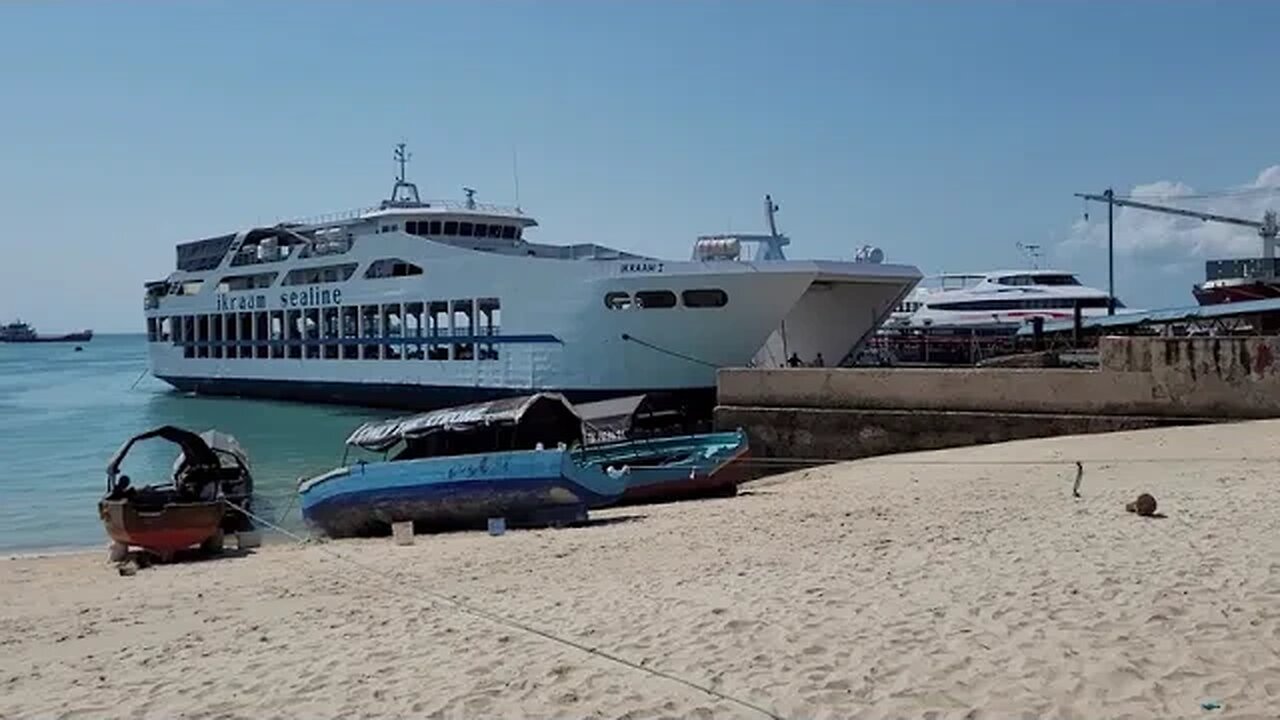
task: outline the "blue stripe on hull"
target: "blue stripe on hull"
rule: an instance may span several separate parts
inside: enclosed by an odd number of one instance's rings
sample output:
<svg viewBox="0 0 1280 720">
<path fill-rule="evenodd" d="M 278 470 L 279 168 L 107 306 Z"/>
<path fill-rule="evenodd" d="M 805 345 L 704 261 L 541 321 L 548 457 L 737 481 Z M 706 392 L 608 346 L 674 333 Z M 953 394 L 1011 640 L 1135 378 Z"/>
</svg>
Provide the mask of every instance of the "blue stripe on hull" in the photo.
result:
<svg viewBox="0 0 1280 720">
<path fill-rule="evenodd" d="M 676 390 L 549 388 L 535 389 L 379 383 L 359 383 L 289 380 L 270 380 L 223 378 L 203 378 L 157 375 L 159 379 L 184 392 L 211 395 L 234 396 L 278 400 L 418 410 L 430 410 L 546 391 L 563 393 L 571 402 L 580 403 L 638 394 L 670 395 L 682 398 L 709 417 L 715 402 L 715 387 L 680 389 Z"/>
</svg>

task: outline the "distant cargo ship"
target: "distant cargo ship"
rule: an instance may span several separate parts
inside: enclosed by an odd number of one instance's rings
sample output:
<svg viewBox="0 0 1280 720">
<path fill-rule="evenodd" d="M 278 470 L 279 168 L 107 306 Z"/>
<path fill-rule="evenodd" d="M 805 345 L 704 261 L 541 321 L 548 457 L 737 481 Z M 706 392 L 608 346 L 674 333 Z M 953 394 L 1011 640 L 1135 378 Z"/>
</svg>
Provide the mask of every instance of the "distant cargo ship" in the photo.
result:
<svg viewBox="0 0 1280 720">
<path fill-rule="evenodd" d="M 85 330 L 80 332 L 61 335 L 41 336 L 28 324 L 20 321 L 16 321 L 0 328 L 0 342 L 23 343 L 54 342 L 87 342 L 91 340 L 93 334 L 92 330 Z"/>
</svg>

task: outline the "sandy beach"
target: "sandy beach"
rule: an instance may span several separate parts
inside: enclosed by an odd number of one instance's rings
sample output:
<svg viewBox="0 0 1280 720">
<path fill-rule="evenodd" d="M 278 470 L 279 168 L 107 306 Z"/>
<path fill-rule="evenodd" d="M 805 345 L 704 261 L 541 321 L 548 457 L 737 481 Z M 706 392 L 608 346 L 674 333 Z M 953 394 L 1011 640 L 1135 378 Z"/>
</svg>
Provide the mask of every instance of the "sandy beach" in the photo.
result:
<svg viewBox="0 0 1280 720">
<path fill-rule="evenodd" d="M 1160 718 L 1273 716 L 1280 704 L 1280 502 L 1276 476 L 1280 421 L 1041 440 L 874 459 L 777 476 L 751 485 L 738 498 L 598 512 L 593 526 L 575 529 L 418 537 L 415 546 L 395 546 L 389 539 L 266 547 L 248 556 L 149 568 L 121 577 L 101 552 L 0 560 L 0 718 L 355 718 L 359 717 L 698 718 L 766 717 L 749 707 L 462 610 L 427 594 L 435 592 L 545 632 L 723 693 L 786 718 Z M 1163 520 L 1125 513 L 1124 504 L 1144 490 L 1156 496 Z M 1071 496 L 1075 460 L 1085 463 L 1080 499 Z"/>
</svg>

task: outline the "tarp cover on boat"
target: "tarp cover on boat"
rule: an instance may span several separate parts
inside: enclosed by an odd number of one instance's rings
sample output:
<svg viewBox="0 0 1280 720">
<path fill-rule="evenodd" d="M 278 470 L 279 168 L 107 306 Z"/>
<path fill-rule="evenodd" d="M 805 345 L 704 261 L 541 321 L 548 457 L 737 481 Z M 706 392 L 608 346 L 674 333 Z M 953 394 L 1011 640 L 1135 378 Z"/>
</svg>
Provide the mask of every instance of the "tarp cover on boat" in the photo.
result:
<svg viewBox="0 0 1280 720">
<path fill-rule="evenodd" d="M 514 447 L 482 447 L 476 451 L 514 449 L 527 445 L 530 449 L 535 442 L 569 442 L 582 439 L 581 420 L 572 405 L 559 393 L 540 393 L 534 395 L 501 399 L 458 407 L 442 409 L 412 416 L 366 423 L 357 428 L 347 439 L 347 444 L 376 452 L 385 452 L 401 441 L 411 444 L 434 435 L 449 434 L 482 434 L 498 428 L 513 428 L 524 431 L 520 440 L 511 437 L 510 442 Z"/>
<path fill-rule="evenodd" d="M 576 409 L 583 422 L 584 441 L 589 445 L 620 441 L 628 438 L 636 414 L 647 396 L 642 394 L 605 400 L 577 405 Z"/>
<path fill-rule="evenodd" d="M 107 467 L 107 474 L 109 483 L 118 474 L 120 465 L 134 444 L 141 441 L 158 437 L 180 446 L 182 452 L 193 464 L 215 466 L 219 464 L 218 457 L 201 436 L 178 427 L 165 425 L 132 437 L 122 445 L 111 459 Z"/>
<path fill-rule="evenodd" d="M 709 412 L 706 418 L 678 397 L 660 392 L 609 399 L 575 406 L 583 422 L 584 444 L 593 445 L 649 437 L 686 434 L 709 431 Z"/>
</svg>

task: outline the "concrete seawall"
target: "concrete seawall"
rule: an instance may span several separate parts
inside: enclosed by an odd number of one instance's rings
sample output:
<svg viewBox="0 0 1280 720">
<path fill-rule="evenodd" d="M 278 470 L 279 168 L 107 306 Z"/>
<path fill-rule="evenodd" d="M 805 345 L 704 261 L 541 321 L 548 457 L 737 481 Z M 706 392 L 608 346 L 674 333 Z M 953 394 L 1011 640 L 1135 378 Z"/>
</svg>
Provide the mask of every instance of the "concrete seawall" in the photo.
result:
<svg viewBox="0 0 1280 720">
<path fill-rule="evenodd" d="M 754 454 L 766 457 L 853 458 L 883 453 L 949 447 L 1035 437 L 1135 429 L 1164 425 L 1280 417 L 1280 339 L 1269 337 L 1240 338 L 1104 338 L 1099 346 L 1100 370 L 990 368 L 986 369 L 843 369 L 723 370 L 719 372 L 716 423 L 721 428 L 744 427 L 752 438 Z"/>
</svg>

